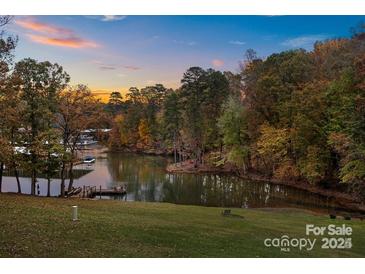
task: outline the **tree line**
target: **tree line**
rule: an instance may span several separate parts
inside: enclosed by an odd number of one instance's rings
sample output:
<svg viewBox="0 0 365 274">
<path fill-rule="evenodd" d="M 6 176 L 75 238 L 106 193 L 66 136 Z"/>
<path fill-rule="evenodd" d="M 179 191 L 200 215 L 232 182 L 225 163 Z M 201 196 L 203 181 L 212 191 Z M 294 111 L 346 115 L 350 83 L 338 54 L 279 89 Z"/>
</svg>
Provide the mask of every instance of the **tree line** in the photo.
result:
<svg viewBox="0 0 365 274">
<path fill-rule="evenodd" d="M 222 72 L 211 69 L 205 70 L 199 67 L 191 67 L 185 72 L 181 80 L 181 85 L 177 90 L 168 89 L 160 85 L 150 86 L 140 89 L 134 87 L 130 88 L 124 99 L 119 92 L 112 93 L 106 109 L 113 117 L 113 130 L 109 145 L 115 148 L 136 148 L 146 151 L 153 149 L 167 152 L 173 154 L 175 163 L 190 159 L 196 167 L 206 164 L 221 166 L 229 165 L 242 175 L 257 173 L 267 177 L 281 180 L 304 181 L 313 184 L 337 185 L 344 182 L 357 197 L 365 197 L 365 34 L 362 28 L 352 30 L 351 37 L 332 39 L 315 43 L 312 50 L 296 49 L 273 54 L 265 58 L 259 58 L 254 50 L 248 50 L 238 73 Z"/>
<path fill-rule="evenodd" d="M 47 196 L 50 196 L 50 189 L 51 179 L 60 174 L 61 182 L 60 189 L 61 197 L 65 196 L 66 188 L 66 171 L 69 175 L 68 192 L 73 188 L 73 166 L 77 159 L 77 143 L 82 131 L 100 122 L 102 110 L 100 102 L 94 97 L 89 89 L 85 85 L 69 86 L 70 77 L 59 64 L 46 61 L 41 62 L 28 58 L 14 63 L 14 52 L 18 38 L 6 34 L 3 29 L 0 36 L 0 167 L 0 193 L 1 191 L 4 168 L 13 172 L 17 182 L 18 193 L 22 192 L 19 177 L 19 169 L 29 172 L 31 179 L 31 194 L 35 196 L 36 192 L 37 175 L 42 174 L 46 176 L 48 183 Z M 0 16 L 0 27 L 3 27 L 10 22 L 12 18 L 8 16 Z"/>
</svg>

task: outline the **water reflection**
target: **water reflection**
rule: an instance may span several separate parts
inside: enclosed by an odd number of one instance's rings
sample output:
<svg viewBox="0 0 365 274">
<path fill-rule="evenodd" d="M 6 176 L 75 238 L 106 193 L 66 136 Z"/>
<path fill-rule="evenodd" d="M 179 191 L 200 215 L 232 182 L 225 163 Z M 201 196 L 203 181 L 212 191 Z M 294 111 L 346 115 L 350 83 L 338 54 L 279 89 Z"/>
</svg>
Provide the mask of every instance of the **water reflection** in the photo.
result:
<svg viewBox="0 0 365 274">
<path fill-rule="evenodd" d="M 128 195 L 121 197 L 109 197 L 113 199 L 119 199 L 132 201 L 169 202 L 179 204 L 248 208 L 261 207 L 288 207 L 325 208 L 334 206 L 334 202 L 324 197 L 286 186 L 282 186 L 240 179 L 234 176 L 218 175 L 166 174 L 165 168 L 170 159 L 162 157 L 112 152 L 108 152 L 103 148 L 98 147 L 94 149 L 81 152 L 81 156 L 91 155 L 97 158 L 95 164 L 78 166 L 80 176 L 75 182 L 75 186 L 95 186 L 105 188 L 110 188 L 118 186 L 126 186 Z M 11 177 L 4 177 L 4 191 L 16 191 L 15 179 Z M 60 191 L 59 186 L 60 180 L 56 178 L 52 180 L 51 195 L 58 195 Z M 22 177 L 21 181 L 24 193 L 30 193 L 30 179 Z M 46 180 L 39 179 L 41 195 L 46 195 Z"/>
<path fill-rule="evenodd" d="M 166 159 L 162 157 L 149 156 L 124 153 L 108 153 L 107 162 L 108 169 L 112 179 L 112 187 L 126 185 L 128 192 L 128 200 L 145 201 L 162 201 L 161 192 L 166 176 L 164 169 L 167 163 Z"/>
<path fill-rule="evenodd" d="M 298 207 L 302 206 L 311 207 L 326 207 L 331 205 L 327 199 L 317 195 L 310 195 L 306 192 L 284 186 L 274 185 L 261 182 L 254 182 L 237 178 L 232 176 L 216 175 L 195 176 L 193 175 L 179 175 L 168 175 L 168 179 L 163 183 L 163 201 L 171 202 L 179 204 L 189 204 L 211 206 L 234 207 L 254 208 L 255 207 Z"/>
<path fill-rule="evenodd" d="M 107 164 L 112 180 L 112 186 L 123 185 L 127 185 L 128 193 L 127 200 L 138 201 L 151 201 L 168 202 L 180 204 L 231 207 L 242 207 L 246 208 L 261 207 L 292 207 L 323 208 L 335 206 L 332 201 L 319 195 L 309 194 L 308 192 L 289 187 L 260 182 L 255 182 L 238 178 L 234 176 L 221 175 L 167 174 L 164 170 L 169 159 L 161 157 L 131 154 L 109 153 L 107 159 Z"/>
</svg>

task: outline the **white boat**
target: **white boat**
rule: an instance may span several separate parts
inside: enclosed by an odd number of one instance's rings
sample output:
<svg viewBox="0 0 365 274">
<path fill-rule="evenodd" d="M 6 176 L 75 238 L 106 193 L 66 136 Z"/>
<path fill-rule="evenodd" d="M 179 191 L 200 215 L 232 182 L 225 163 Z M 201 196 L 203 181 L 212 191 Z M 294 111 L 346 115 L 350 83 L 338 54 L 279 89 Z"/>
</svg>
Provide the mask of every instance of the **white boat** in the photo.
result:
<svg viewBox="0 0 365 274">
<path fill-rule="evenodd" d="M 92 140 L 83 140 L 79 142 L 78 141 L 77 145 L 82 146 L 86 146 L 98 143 L 98 141 Z"/>
<path fill-rule="evenodd" d="M 95 157 L 90 156 L 86 156 L 83 160 L 83 164 L 84 163 L 90 164 L 95 162 L 96 161 Z"/>
</svg>

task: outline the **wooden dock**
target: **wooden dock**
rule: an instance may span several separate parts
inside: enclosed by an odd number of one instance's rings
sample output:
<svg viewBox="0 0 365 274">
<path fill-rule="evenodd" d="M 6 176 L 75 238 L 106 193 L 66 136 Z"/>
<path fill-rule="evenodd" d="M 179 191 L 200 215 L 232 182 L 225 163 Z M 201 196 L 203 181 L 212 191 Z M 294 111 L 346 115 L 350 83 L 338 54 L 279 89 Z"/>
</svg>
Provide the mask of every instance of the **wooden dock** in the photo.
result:
<svg viewBox="0 0 365 274">
<path fill-rule="evenodd" d="M 98 189 L 92 193 L 97 196 L 114 196 L 125 195 L 127 193 L 126 190 L 122 189 L 121 190 L 109 189 Z"/>
<path fill-rule="evenodd" d="M 122 196 L 127 194 L 127 192 L 125 188 L 115 189 L 117 188 L 111 189 L 102 189 L 101 186 L 98 188 L 95 186 L 83 186 L 82 190 L 78 195 L 78 197 L 83 198 L 92 198 L 104 196 Z"/>
</svg>

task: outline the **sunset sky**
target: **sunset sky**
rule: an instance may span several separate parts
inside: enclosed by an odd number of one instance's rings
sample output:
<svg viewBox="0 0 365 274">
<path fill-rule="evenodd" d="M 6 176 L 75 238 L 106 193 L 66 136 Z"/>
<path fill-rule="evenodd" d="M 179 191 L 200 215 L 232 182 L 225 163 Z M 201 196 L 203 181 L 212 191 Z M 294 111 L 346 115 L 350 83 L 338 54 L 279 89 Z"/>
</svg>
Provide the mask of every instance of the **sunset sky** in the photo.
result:
<svg viewBox="0 0 365 274">
<path fill-rule="evenodd" d="M 330 38 L 350 36 L 350 28 L 365 20 L 365 16 L 16 16 L 12 24 L 7 28 L 8 32 L 20 36 L 16 54 L 16 61 L 29 56 L 40 61 L 47 60 L 61 64 L 70 75 L 73 84 L 81 83 L 86 84 L 94 91 L 124 91 L 133 85 L 139 87 L 161 83 L 168 87 L 177 88 L 185 70 L 191 66 L 211 67 L 222 71 L 226 70 L 237 71 L 239 62 L 248 48 L 254 48 L 260 57 L 264 57 L 272 53 L 300 47 L 310 50 L 314 41 Z"/>
</svg>

